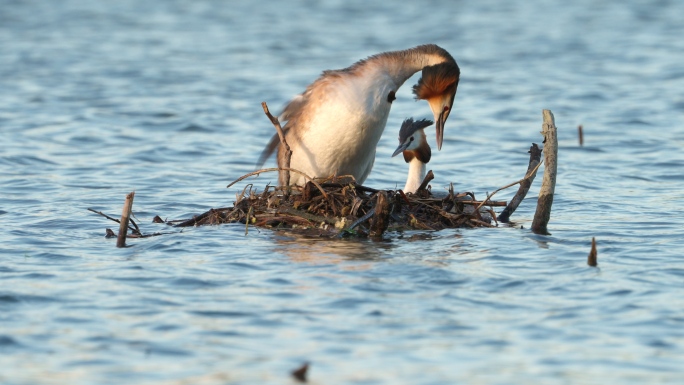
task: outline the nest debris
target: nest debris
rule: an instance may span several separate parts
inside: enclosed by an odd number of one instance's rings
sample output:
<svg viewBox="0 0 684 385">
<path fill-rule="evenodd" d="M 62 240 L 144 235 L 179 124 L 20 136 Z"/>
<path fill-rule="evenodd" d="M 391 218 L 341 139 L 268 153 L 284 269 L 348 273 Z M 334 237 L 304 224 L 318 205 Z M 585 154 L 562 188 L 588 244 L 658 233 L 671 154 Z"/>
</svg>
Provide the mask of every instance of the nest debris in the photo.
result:
<svg viewBox="0 0 684 385">
<path fill-rule="evenodd" d="M 191 219 L 166 222 L 177 227 L 212 225 L 228 223 L 238 223 L 276 230 L 284 230 L 319 237 L 379 237 L 387 231 L 422 230 L 439 230 L 450 228 L 492 227 L 496 219 L 493 206 L 505 206 L 507 202 L 477 201 L 472 193 L 454 193 L 453 188 L 442 198 L 434 197 L 429 188 L 419 189 L 416 194 L 405 194 L 400 190 L 377 190 L 349 181 L 330 181 L 318 184 L 308 182 L 304 187 L 289 187 L 298 190 L 292 193 L 283 187 L 268 186 L 260 193 L 251 184 L 247 185 L 231 207 L 212 209 Z M 431 172 L 427 177 L 434 177 Z"/>
</svg>

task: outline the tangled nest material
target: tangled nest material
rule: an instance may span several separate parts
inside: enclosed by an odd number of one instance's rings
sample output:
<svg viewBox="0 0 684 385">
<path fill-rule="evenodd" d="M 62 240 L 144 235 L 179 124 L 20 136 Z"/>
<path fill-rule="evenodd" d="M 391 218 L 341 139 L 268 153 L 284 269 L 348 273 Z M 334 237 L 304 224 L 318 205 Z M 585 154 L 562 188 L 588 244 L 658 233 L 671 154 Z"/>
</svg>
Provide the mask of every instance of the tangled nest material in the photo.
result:
<svg viewBox="0 0 684 385">
<path fill-rule="evenodd" d="M 477 201 L 472 193 L 455 194 L 452 187 L 443 198 L 434 197 L 429 188 L 419 189 L 416 194 L 405 194 L 400 190 L 377 190 L 348 181 L 309 182 L 301 188 L 289 188 L 267 186 L 261 193 L 250 183 L 236 197 L 233 207 L 211 209 L 204 213 L 187 220 L 166 222 L 180 227 L 238 223 L 277 230 L 285 230 L 320 237 L 378 237 L 387 231 L 417 230 L 439 230 L 450 228 L 492 227 L 492 221 L 497 221 L 492 206 L 505 206 L 505 202 Z M 427 181 L 434 177 L 430 171 L 428 175 Z"/>
</svg>

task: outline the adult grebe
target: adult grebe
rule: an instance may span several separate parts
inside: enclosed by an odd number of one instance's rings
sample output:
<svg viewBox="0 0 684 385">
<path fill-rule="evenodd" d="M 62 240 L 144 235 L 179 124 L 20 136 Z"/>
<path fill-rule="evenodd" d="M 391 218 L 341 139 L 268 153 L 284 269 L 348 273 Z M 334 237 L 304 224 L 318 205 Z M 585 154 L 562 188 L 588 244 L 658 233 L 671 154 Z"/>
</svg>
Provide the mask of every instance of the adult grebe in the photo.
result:
<svg viewBox="0 0 684 385">
<path fill-rule="evenodd" d="M 283 129 L 292 153 L 290 167 L 313 177 L 327 177 L 333 175 L 352 175 L 358 183 L 363 183 L 373 167 L 377 145 L 385 127 L 392 102 L 399 87 L 415 73 L 422 70 L 422 77 L 413 88 L 416 99 L 427 101 L 435 117 L 436 125 L 437 147 L 441 149 L 445 122 L 451 111 L 460 76 L 460 70 L 456 62 L 448 52 L 434 44 L 419 46 L 405 50 L 380 53 L 360 61 L 345 69 L 326 71 L 302 93 L 289 102 L 280 117 L 285 123 Z M 286 163 L 284 147 L 279 144 L 279 136 L 275 135 L 260 156 L 258 167 L 262 165 L 278 146 L 278 166 L 284 168 Z M 306 181 L 304 177 L 296 173 L 290 173 L 290 184 L 303 185 Z M 280 184 L 284 184 L 286 171 L 281 171 L 279 180 Z"/>
</svg>

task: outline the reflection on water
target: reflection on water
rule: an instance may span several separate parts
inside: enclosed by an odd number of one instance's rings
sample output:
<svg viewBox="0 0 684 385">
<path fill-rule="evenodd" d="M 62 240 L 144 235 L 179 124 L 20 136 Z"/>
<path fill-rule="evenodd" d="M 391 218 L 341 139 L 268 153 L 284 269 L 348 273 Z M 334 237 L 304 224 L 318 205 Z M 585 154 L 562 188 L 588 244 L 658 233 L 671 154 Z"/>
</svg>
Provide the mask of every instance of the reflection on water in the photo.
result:
<svg viewBox="0 0 684 385">
<path fill-rule="evenodd" d="M 294 236 L 289 239 L 276 239 L 274 245 L 274 252 L 282 252 L 294 262 L 317 264 L 323 264 L 338 263 L 347 261 L 364 262 L 376 262 L 381 261 L 392 254 L 392 242 L 382 241 L 330 240 L 310 239 Z M 373 265 L 363 264 L 344 265 L 358 269 L 368 268 Z"/>
<path fill-rule="evenodd" d="M 301 362 L 312 362 L 311 383 L 545 383 L 674 383 L 683 376 L 682 292 L 684 234 L 679 219 L 683 203 L 684 84 L 682 2 L 561 3 L 541 0 L 523 3 L 433 1 L 429 4 L 374 4 L 367 1 L 227 4 L 214 1 L 148 3 L 131 1 L 85 2 L 75 0 L 41 4 L 6 0 L 0 12 L 0 144 L 0 384 L 202 384 L 283 383 Z M 225 190 L 224 185 L 251 170 L 273 129 L 259 105 L 266 100 L 274 112 L 326 69 L 341 68 L 376 52 L 406 48 L 434 42 L 449 50 L 460 63 L 462 78 L 441 151 L 433 153 L 434 191 L 443 191 L 452 181 L 456 189 L 481 195 L 519 179 L 526 168 L 530 142 L 540 143 L 541 109 L 552 109 L 559 131 L 559 169 L 549 237 L 529 233 L 539 179 L 512 218 L 515 224 L 498 228 L 393 234 L 382 241 L 322 240 L 256 229 L 245 236 L 243 224 L 195 228 L 164 236 L 130 241 L 131 247 L 117 250 L 103 231 L 114 224 L 85 210 L 89 207 L 116 216 L 127 193 L 136 190 L 134 213 L 145 232 L 170 231 L 164 224 L 152 224 L 152 217 L 183 218 L 217 207 L 230 206 L 244 184 Z M 417 74 L 398 91 L 368 184 L 374 187 L 393 187 L 405 181 L 406 163 L 390 156 L 396 145 L 396 131 L 405 117 L 431 117 L 427 104 L 414 101 L 409 87 L 421 76 Z M 599 269 L 585 266 L 592 236 L 597 238 Z M 246 181 L 258 187 L 275 182 L 275 173 Z M 584 147 L 577 142 L 577 125 L 584 125 Z M 503 201 L 513 196 L 513 189 L 496 194 Z"/>
</svg>

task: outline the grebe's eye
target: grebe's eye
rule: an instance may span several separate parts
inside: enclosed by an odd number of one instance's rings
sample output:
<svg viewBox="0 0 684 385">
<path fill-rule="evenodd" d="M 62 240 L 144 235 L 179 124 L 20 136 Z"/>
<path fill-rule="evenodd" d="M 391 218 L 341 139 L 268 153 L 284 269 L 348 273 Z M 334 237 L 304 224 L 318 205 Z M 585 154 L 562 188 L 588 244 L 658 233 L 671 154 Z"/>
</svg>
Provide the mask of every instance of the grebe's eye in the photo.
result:
<svg viewBox="0 0 684 385">
<path fill-rule="evenodd" d="M 410 137 L 410 141 L 414 141 L 414 137 L 412 137 L 414 136 Z"/>
</svg>

